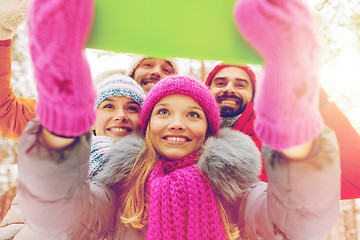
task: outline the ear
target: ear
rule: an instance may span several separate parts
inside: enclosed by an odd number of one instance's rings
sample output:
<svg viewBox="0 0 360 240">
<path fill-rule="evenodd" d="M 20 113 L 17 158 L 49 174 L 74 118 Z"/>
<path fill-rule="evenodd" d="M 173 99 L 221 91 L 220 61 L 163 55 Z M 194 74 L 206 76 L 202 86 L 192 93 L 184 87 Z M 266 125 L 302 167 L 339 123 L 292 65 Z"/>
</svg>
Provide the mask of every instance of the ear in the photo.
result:
<svg viewBox="0 0 360 240">
<path fill-rule="evenodd" d="M 93 125 L 90 130 L 91 130 L 94 136 L 96 136 L 95 127 Z"/>
</svg>

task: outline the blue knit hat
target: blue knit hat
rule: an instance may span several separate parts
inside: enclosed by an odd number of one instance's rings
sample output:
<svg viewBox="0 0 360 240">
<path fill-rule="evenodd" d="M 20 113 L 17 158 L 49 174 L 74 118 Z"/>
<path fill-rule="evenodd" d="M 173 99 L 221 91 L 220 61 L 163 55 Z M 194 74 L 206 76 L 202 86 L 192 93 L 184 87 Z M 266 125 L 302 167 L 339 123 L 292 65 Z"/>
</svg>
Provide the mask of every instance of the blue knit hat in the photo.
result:
<svg viewBox="0 0 360 240">
<path fill-rule="evenodd" d="M 107 77 L 97 85 L 97 100 L 95 106 L 96 108 L 106 99 L 110 97 L 117 96 L 124 96 L 132 99 L 142 107 L 146 95 L 141 86 L 137 84 L 135 80 L 128 76 L 119 73 L 115 73 Z"/>
</svg>

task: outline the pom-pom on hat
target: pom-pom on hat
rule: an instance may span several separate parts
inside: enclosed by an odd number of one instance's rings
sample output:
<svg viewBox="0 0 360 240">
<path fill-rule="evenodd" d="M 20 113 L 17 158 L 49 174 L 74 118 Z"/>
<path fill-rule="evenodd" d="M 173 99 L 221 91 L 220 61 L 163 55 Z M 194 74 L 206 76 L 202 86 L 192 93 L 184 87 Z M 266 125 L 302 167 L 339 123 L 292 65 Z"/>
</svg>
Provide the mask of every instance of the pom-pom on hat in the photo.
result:
<svg viewBox="0 0 360 240">
<path fill-rule="evenodd" d="M 137 84 L 135 80 L 128 76 L 119 73 L 115 73 L 105 78 L 104 80 L 97 84 L 97 100 L 95 106 L 96 108 L 106 99 L 110 97 L 117 96 L 124 96 L 132 99 L 141 106 L 143 103 L 146 96 L 145 92 L 143 90 L 139 84 Z"/>
<path fill-rule="evenodd" d="M 142 108 L 141 119 L 141 131 L 145 134 L 146 129 L 149 122 L 152 111 L 155 105 L 163 98 L 170 95 L 180 94 L 190 97 L 198 103 L 205 112 L 208 123 L 208 127 L 210 135 L 215 135 L 218 133 L 220 126 L 220 115 L 218 107 L 216 102 L 209 90 L 205 85 L 198 81 L 189 77 L 184 76 L 172 75 L 161 80 L 151 89 L 147 96 L 145 100 Z"/>
</svg>

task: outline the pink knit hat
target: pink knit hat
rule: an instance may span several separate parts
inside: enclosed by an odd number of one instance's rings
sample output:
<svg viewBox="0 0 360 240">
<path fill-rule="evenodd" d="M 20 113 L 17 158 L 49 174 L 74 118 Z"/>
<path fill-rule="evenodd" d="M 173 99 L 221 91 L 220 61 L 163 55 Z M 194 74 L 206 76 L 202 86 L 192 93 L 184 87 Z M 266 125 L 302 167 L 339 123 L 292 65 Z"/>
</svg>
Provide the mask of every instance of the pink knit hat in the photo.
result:
<svg viewBox="0 0 360 240">
<path fill-rule="evenodd" d="M 141 129 L 144 135 L 153 109 L 156 104 L 163 98 L 170 95 L 179 94 L 191 97 L 194 100 L 201 106 L 205 113 L 207 118 L 209 131 L 210 135 L 215 135 L 218 133 L 220 126 L 220 115 L 218 107 L 216 102 L 209 90 L 205 85 L 198 81 L 189 77 L 184 76 L 172 75 L 161 80 L 151 89 L 147 96 L 145 100 L 142 108 L 141 119 Z"/>
</svg>

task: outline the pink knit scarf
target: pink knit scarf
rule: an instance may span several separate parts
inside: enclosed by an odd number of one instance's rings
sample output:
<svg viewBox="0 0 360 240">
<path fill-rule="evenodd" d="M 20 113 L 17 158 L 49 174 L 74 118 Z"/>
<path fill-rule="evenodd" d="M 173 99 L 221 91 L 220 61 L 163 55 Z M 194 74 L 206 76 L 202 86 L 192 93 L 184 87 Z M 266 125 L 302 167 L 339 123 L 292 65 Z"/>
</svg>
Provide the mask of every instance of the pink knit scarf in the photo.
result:
<svg viewBox="0 0 360 240">
<path fill-rule="evenodd" d="M 174 161 L 167 161 L 160 159 L 150 175 L 148 181 L 148 190 L 150 194 L 149 207 L 149 222 L 146 239 L 226 239 L 225 233 L 212 189 L 209 180 L 199 170 L 195 164 L 199 160 L 196 152 L 182 159 Z"/>
</svg>

